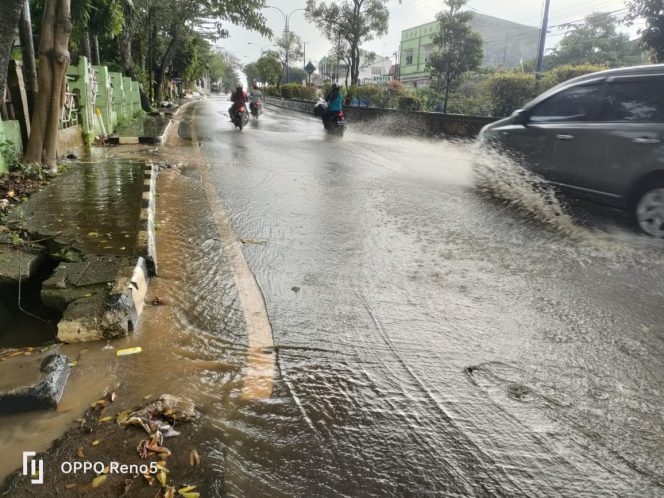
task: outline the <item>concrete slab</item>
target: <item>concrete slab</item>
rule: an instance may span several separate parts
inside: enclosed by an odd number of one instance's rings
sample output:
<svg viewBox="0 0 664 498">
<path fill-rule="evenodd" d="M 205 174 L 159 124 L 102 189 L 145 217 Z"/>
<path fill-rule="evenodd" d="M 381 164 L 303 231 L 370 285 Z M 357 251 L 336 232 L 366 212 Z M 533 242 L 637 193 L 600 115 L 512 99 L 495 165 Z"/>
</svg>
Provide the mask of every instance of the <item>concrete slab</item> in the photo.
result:
<svg viewBox="0 0 664 498">
<path fill-rule="evenodd" d="M 100 290 L 97 294 L 90 294 L 72 302 L 67 306 L 62 319 L 59 323 L 57 336 L 60 341 L 67 343 L 85 342 L 103 340 L 126 335 L 135 329 L 143 309 L 146 295 L 149 276 L 146 261 L 141 256 L 133 269 L 125 268 L 120 268 L 117 278 L 112 288 Z"/>
<path fill-rule="evenodd" d="M 60 263 L 51 276 L 43 283 L 41 291 L 42 300 L 48 307 L 64 311 L 69 304 L 79 299 L 89 298 L 104 292 L 115 282 L 121 269 L 129 265 L 131 260 L 124 257 L 102 256 L 88 256 L 86 262 Z"/>
<path fill-rule="evenodd" d="M 0 244 L 0 285 L 14 285 L 18 283 L 20 278 L 25 280 L 31 277 L 37 272 L 44 260 L 44 255 L 41 253 L 36 253 L 21 251 L 7 245 Z"/>
<path fill-rule="evenodd" d="M 55 408 L 60 400 L 70 373 L 69 359 L 62 354 L 44 353 L 27 356 L 22 355 L 11 357 L 5 357 L 0 363 L 0 414 L 9 414 L 42 409 Z"/>
</svg>

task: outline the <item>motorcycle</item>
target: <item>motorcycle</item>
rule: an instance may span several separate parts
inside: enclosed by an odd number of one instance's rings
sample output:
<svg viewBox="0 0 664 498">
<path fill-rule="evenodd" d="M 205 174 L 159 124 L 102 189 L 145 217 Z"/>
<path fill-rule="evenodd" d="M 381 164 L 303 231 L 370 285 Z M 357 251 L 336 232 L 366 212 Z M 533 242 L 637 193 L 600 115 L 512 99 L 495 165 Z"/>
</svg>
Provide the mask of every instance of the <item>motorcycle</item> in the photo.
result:
<svg viewBox="0 0 664 498">
<path fill-rule="evenodd" d="M 262 102 L 258 99 L 250 103 L 250 111 L 252 116 L 257 119 L 262 113 L 263 112 L 262 107 Z"/>
<path fill-rule="evenodd" d="M 343 111 L 339 111 L 328 114 L 328 106 L 326 102 L 320 101 L 314 108 L 314 115 L 322 118 L 323 123 L 325 130 L 329 133 L 343 136 L 346 125 L 345 117 Z"/>
<path fill-rule="evenodd" d="M 246 104 L 242 103 L 236 111 L 234 116 L 233 121 L 234 126 L 240 129 L 240 132 L 248 123 L 250 118 L 249 113 L 247 109 Z"/>
</svg>

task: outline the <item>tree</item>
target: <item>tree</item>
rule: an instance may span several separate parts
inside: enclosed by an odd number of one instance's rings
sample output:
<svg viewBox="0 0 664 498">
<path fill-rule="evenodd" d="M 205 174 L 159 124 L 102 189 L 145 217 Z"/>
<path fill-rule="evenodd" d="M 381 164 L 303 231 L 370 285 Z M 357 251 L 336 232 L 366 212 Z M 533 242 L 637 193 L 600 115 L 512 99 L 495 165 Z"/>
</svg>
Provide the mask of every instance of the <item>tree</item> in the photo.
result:
<svg viewBox="0 0 664 498">
<path fill-rule="evenodd" d="M 23 5 L 23 0 L 2 0 L 0 3 L 0 96 L 3 96 L 5 88 L 10 58 L 15 35 Z"/>
<path fill-rule="evenodd" d="M 567 26 L 572 29 L 567 33 L 557 48 L 552 51 L 545 59 L 545 68 L 550 69 L 563 65 L 598 64 L 613 67 L 638 64 L 641 59 L 638 48 L 630 42 L 628 36 L 617 31 L 618 21 L 609 13 L 593 13 L 585 18 L 583 24 Z"/>
<path fill-rule="evenodd" d="M 274 85 L 278 83 L 281 75 L 283 74 L 283 66 L 278 58 L 277 54 L 273 52 L 267 52 L 255 63 L 258 71 L 260 81 L 270 85 Z"/>
<path fill-rule="evenodd" d="M 277 86 L 283 79 L 287 84 L 291 80 L 289 76 L 284 80 L 284 73 L 291 63 L 296 63 L 301 61 L 303 57 L 302 38 L 290 31 L 285 33 L 275 41 L 276 49 L 277 47 L 276 53 L 283 67 L 282 72 L 278 81 Z"/>
<path fill-rule="evenodd" d="M 628 2 L 629 12 L 629 20 L 634 21 L 635 19 L 642 18 L 646 20 L 646 26 L 639 31 L 643 48 L 650 50 L 653 54 L 653 58 L 652 62 L 664 62 L 664 8 L 661 0 L 631 0 Z"/>
<path fill-rule="evenodd" d="M 352 85 L 357 85 L 360 68 L 360 48 L 363 43 L 385 34 L 388 28 L 389 12 L 387 5 L 387 0 L 344 0 L 327 2 L 314 0 L 307 0 L 306 16 L 308 20 L 316 23 L 326 38 L 338 47 L 342 46 L 341 41 L 347 43 L 346 49 L 341 51 L 337 50 L 337 57 L 342 57 L 345 53 L 350 61 L 348 67 Z"/>
<path fill-rule="evenodd" d="M 440 12 L 437 16 L 439 30 L 433 40 L 435 49 L 430 58 L 428 66 L 439 90 L 444 89 L 444 97 L 443 112 L 447 112 L 447 106 L 449 98 L 449 93 L 453 86 L 458 83 L 464 73 L 477 69 L 481 64 L 483 55 L 482 50 L 482 39 L 480 35 L 472 31 L 469 24 L 472 18 L 472 12 L 460 10 L 467 4 L 468 0 L 445 0 L 449 10 Z"/>
<path fill-rule="evenodd" d="M 254 61 L 254 63 L 249 63 L 244 65 L 243 70 L 246 76 L 248 84 L 251 87 L 252 83 L 260 81 L 260 73 L 257 65 Z"/>
<path fill-rule="evenodd" d="M 41 29 L 38 91 L 31 126 L 31 133 L 25 154 L 24 161 L 28 163 L 35 163 L 40 162 L 48 166 L 51 171 L 57 171 L 56 156 L 56 140 L 62 108 L 64 104 L 66 87 L 66 73 L 70 60 L 68 45 L 72 26 L 70 10 L 70 0 L 47 0 Z"/>
</svg>

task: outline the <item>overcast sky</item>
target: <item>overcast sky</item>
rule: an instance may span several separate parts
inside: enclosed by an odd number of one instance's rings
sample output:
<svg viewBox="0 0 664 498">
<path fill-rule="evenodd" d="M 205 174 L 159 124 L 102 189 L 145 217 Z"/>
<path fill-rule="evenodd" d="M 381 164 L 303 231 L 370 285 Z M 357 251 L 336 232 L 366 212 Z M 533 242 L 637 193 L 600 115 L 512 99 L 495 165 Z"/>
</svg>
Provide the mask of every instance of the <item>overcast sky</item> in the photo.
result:
<svg viewBox="0 0 664 498">
<path fill-rule="evenodd" d="M 435 20 L 435 14 L 444 8 L 444 0 L 404 0 L 401 4 L 396 0 L 390 0 L 388 4 L 390 12 L 389 32 L 385 37 L 369 42 L 363 47 L 382 55 L 390 56 L 398 50 L 402 30 Z M 478 12 L 524 24 L 538 26 L 541 22 L 544 0 L 470 0 L 468 7 Z M 576 21 L 593 12 L 602 11 L 614 11 L 627 8 L 624 0 L 551 0 L 550 26 Z M 229 25 L 230 38 L 220 40 L 217 44 L 236 55 L 243 64 L 259 58 L 261 48 L 269 48 L 271 41 L 257 34 L 235 26 Z M 306 57 L 315 63 L 329 51 L 329 42 L 322 37 L 314 25 L 307 22 L 302 11 L 291 14 L 290 29 L 302 37 L 306 43 Z M 280 12 L 274 9 L 265 9 L 264 13 L 269 26 L 275 34 L 280 34 L 284 28 L 284 18 Z M 305 6 L 305 0 L 268 0 L 269 4 L 279 8 L 286 13 Z M 546 46 L 553 47 L 562 37 L 563 32 L 553 26 Z M 250 41 L 258 45 L 249 45 Z"/>
</svg>

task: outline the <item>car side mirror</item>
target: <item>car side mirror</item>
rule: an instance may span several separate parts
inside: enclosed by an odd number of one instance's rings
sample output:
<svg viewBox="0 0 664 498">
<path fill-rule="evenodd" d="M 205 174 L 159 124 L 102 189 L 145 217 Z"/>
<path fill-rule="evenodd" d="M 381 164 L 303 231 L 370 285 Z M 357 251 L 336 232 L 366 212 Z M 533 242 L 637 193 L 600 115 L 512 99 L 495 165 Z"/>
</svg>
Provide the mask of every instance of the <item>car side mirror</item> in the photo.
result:
<svg viewBox="0 0 664 498">
<path fill-rule="evenodd" d="M 526 110 L 522 109 L 519 109 L 515 111 L 514 112 L 511 117 L 512 117 L 513 124 L 518 124 L 523 125 L 527 124 L 528 120 L 528 114 Z"/>
</svg>

